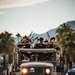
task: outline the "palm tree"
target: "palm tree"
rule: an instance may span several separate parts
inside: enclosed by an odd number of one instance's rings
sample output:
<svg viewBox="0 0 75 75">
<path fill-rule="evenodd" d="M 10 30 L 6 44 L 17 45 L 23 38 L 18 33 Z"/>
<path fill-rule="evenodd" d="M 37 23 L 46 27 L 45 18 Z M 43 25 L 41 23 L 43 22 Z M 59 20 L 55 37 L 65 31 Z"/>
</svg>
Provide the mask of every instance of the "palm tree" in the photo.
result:
<svg viewBox="0 0 75 75">
<path fill-rule="evenodd" d="M 58 33 L 58 35 L 56 37 L 57 38 L 57 41 L 61 48 L 63 48 L 63 52 L 66 52 L 67 53 L 71 51 L 69 49 L 70 49 L 75 39 L 73 35 L 74 35 L 73 30 L 72 30 L 69 25 L 63 24 L 63 25 L 61 25 L 61 28 L 57 29 L 56 33 Z M 65 48 L 67 48 L 65 49 Z M 70 47 L 69 46 L 70 46 Z M 69 50 L 69 51 L 68 50 Z"/>
<path fill-rule="evenodd" d="M 16 35 L 18 38 L 18 44 L 19 42 L 19 37 L 21 37 L 21 36 L 18 32 Z"/>
<path fill-rule="evenodd" d="M 74 61 L 75 49 L 75 45 L 74 40 L 75 42 L 75 36 L 74 38 L 75 34 L 75 33 L 70 27 L 70 26 L 64 23 L 65 24 L 61 25 L 61 27 L 57 29 L 56 33 L 58 33 L 56 37 L 57 41 L 57 43 L 60 47 L 61 51 L 62 49 L 62 54 L 66 56 L 67 55 L 69 54 L 70 56 L 70 60 L 68 60 L 69 58 L 65 60 L 72 61 Z"/>
<path fill-rule="evenodd" d="M 3 31 L 0 35 L 0 53 L 5 53 L 5 56 L 7 53 L 9 57 L 12 53 L 14 48 L 14 39 L 11 35 L 13 34 L 7 32 L 6 30 L 4 33 Z M 12 59 L 11 59 L 7 62 L 12 62 Z"/>
</svg>

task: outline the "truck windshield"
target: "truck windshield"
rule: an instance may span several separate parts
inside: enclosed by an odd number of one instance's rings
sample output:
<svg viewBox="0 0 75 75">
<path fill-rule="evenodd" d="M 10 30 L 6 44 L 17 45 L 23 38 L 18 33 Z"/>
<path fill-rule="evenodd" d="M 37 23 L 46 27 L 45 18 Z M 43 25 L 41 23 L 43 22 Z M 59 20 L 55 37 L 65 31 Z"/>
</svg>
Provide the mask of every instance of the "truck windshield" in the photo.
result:
<svg viewBox="0 0 75 75">
<path fill-rule="evenodd" d="M 19 59 L 20 63 L 22 61 L 30 61 L 28 62 L 33 61 L 39 61 L 37 62 L 44 61 L 49 61 L 50 62 L 55 61 L 55 51 L 48 51 L 50 52 L 44 51 L 37 52 L 31 51 L 27 51 L 23 52 L 25 51 L 20 51 L 19 54 Z"/>
<path fill-rule="evenodd" d="M 36 61 L 53 61 L 54 60 L 53 53 L 21 53 L 21 60 L 25 60 Z"/>
</svg>

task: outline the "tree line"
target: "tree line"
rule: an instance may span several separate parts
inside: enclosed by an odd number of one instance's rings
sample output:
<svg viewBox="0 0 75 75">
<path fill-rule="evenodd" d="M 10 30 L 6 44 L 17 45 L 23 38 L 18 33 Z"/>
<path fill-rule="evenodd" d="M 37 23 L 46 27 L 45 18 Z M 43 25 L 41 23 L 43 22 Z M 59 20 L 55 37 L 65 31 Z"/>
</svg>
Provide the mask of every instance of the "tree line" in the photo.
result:
<svg viewBox="0 0 75 75">
<path fill-rule="evenodd" d="M 75 31 L 71 29 L 72 28 L 68 25 L 64 23 L 64 24 L 61 25 L 56 31 L 57 35 L 56 36 L 56 43 L 55 44 L 60 47 L 61 51 L 62 49 L 62 53 L 65 57 L 66 54 L 70 54 L 70 61 L 74 61 L 75 63 L 75 56 L 74 58 L 75 52 Z M 0 53 L 8 53 L 9 55 L 14 52 L 13 51 L 13 50 L 15 46 L 14 36 L 13 38 L 12 33 L 10 33 L 6 31 L 5 32 L 1 32 L 0 35 Z M 18 41 L 19 41 L 19 37 L 22 36 L 18 33 L 15 35 L 18 37 Z"/>
</svg>

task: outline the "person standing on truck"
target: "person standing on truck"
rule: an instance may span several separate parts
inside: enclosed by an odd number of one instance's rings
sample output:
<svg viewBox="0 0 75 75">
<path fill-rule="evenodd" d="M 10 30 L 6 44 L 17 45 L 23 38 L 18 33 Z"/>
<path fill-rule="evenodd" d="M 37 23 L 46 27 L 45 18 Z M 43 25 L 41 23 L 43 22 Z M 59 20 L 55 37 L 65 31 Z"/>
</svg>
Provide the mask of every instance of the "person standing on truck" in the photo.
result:
<svg viewBox="0 0 75 75">
<path fill-rule="evenodd" d="M 21 48 L 30 48 L 31 44 L 31 40 L 25 35 L 18 44 L 18 47 Z"/>
<path fill-rule="evenodd" d="M 39 41 L 35 44 L 34 48 L 46 48 L 46 46 L 42 37 L 40 37 Z"/>
<path fill-rule="evenodd" d="M 54 48 L 55 47 L 54 43 L 55 45 L 55 37 L 52 37 L 50 40 L 48 48 Z"/>
<path fill-rule="evenodd" d="M 45 43 L 47 49 L 49 47 L 49 43 L 47 39 L 44 41 Z"/>
</svg>

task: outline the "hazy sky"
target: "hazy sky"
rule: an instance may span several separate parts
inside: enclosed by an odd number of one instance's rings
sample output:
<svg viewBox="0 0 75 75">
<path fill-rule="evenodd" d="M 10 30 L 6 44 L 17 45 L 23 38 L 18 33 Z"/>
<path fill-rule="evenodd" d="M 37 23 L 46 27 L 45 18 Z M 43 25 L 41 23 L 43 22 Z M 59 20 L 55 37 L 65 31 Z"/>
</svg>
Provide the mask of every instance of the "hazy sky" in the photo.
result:
<svg viewBox="0 0 75 75">
<path fill-rule="evenodd" d="M 13 35 L 17 35 L 15 34 L 20 33 L 22 36 L 26 34 L 26 35 L 30 34 L 31 30 L 32 31 L 35 33 L 42 33 L 47 32 L 47 31 L 56 27 L 63 23 L 66 23 L 64 22 L 75 20 L 75 0 L 0 0 L 0 33 L 6 31 L 7 31 L 13 34 Z"/>
</svg>

